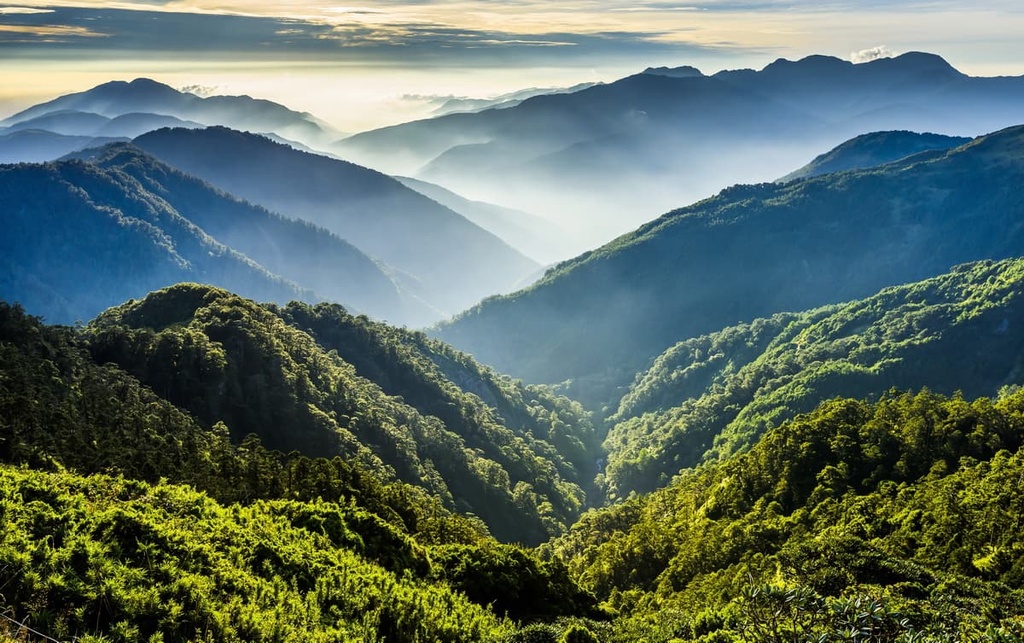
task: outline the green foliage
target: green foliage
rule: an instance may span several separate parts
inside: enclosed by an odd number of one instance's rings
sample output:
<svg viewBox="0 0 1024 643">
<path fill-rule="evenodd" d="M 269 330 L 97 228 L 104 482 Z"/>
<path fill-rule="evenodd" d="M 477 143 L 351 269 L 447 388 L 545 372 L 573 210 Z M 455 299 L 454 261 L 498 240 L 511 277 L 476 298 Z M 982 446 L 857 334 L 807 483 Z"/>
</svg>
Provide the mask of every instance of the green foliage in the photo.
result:
<svg viewBox="0 0 1024 643">
<path fill-rule="evenodd" d="M 639 375 L 610 421 L 614 423 L 605 444 L 609 452 L 605 479 L 612 496 L 623 496 L 632 490 L 650 490 L 665 483 L 680 469 L 746 449 L 767 429 L 812 409 L 822 400 L 836 395 L 876 398 L 892 387 L 926 387 L 947 394 L 961 389 L 968 396 L 990 395 L 1017 379 L 1024 350 L 1024 336 L 1015 330 L 1024 309 L 1024 260 L 966 264 L 948 274 L 914 284 L 887 289 L 867 299 L 797 314 L 785 313 L 680 342 L 661 355 L 649 370 Z"/>
<path fill-rule="evenodd" d="M 593 429 L 585 413 L 576 405 L 536 387 L 523 387 L 478 366 L 469 358 L 420 335 L 349 315 L 337 305 L 265 307 L 211 287 L 183 284 L 107 311 L 87 328 L 86 337 L 94 360 L 116 363 L 173 404 L 192 413 L 204 427 L 224 423 L 237 441 L 251 432 L 270 448 L 313 456 L 341 456 L 386 478 L 391 477 L 422 487 L 451 508 L 479 516 L 499 539 L 536 543 L 564 530 L 581 511 L 586 497 L 581 485 L 592 468 Z M 567 457 L 560 456 L 556 445 L 568 446 Z"/>
<path fill-rule="evenodd" d="M 566 562 L 575 578 L 621 615 L 615 626 L 617 640 L 670 641 L 736 636 L 752 641 L 799 640 L 983 640 L 989 630 L 1010 635 L 1024 611 L 1024 543 L 1018 524 L 1024 509 L 1017 487 L 1024 470 L 1024 393 L 1010 389 L 998 400 L 891 393 L 875 404 L 838 398 L 771 430 L 748 451 L 679 474 L 665 489 L 588 513 L 567 534 L 546 547 Z"/>
<path fill-rule="evenodd" d="M 84 478 L 68 474 L 49 474 L 0 466 L 0 569 L 4 569 L 4 598 L 14 611 L 38 629 L 63 640 L 86 633 L 116 641 L 190 640 L 225 641 L 433 641 L 438 640 L 499 641 L 513 631 L 512 625 L 442 584 L 414 579 L 407 570 L 387 571 L 337 542 L 359 540 L 350 523 L 372 518 L 340 505 L 261 501 L 246 506 L 223 507 L 185 486 L 155 485 L 102 476 Z"/>
</svg>

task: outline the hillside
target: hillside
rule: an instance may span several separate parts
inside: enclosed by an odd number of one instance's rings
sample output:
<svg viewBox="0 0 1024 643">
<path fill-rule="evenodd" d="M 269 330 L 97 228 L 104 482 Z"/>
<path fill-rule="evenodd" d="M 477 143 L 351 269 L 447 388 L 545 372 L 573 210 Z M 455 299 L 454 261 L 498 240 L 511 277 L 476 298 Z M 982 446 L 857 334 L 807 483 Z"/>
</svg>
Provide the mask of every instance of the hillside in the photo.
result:
<svg viewBox="0 0 1024 643">
<path fill-rule="evenodd" d="M 999 400 L 948 398 L 929 393 L 891 395 L 873 405 L 850 399 L 830 399 L 812 412 L 773 428 L 748 452 L 680 474 L 665 489 L 586 514 L 569 534 L 551 543 L 550 552 L 563 559 L 579 582 L 620 615 L 608 640 L 713 641 L 1021 641 L 1024 585 L 1020 519 L 1024 510 L 1015 483 L 1024 471 L 1022 454 L 1024 395 L 1015 389 Z"/>
<path fill-rule="evenodd" d="M 591 248 L 637 227 L 669 209 L 704 198 L 729 185 L 774 180 L 783 168 L 796 168 L 814 156 L 860 134 L 889 130 L 931 131 L 949 135 L 975 136 L 1024 122 L 1024 77 L 982 78 L 965 75 L 934 54 L 912 53 L 859 64 L 826 56 L 811 56 L 797 61 L 779 60 L 760 70 L 728 70 L 705 76 L 695 69 L 653 70 L 565 95 L 537 96 L 510 108 L 444 116 L 366 132 L 344 139 L 335 148 L 343 157 L 381 170 L 435 182 L 467 196 L 543 215 L 582 237 Z"/>
<path fill-rule="evenodd" d="M 539 560 L 532 552 L 491 540 L 478 520 L 458 516 L 418 488 L 386 480 L 355 462 L 267 451 L 253 435 L 233 445 L 223 424 L 208 429 L 115 365 L 95 363 L 84 349 L 83 336 L 71 328 L 46 326 L 15 307 L 0 302 L 0 513 L 0 568 L 4 569 L 3 615 L 59 639 L 142 641 L 191 639 L 200 631 L 204 640 L 424 640 L 502 641 L 525 625 L 573 615 L 602 617 L 593 600 L 568 579 L 564 566 Z M 26 630 L 5 620 L 0 626 L 0 640 L 25 640 Z"/>
<path fill-rule="evenodd" d="M 939 152 L 966 144 L 970 139 L 963 137 L 955 137 L 936 134 L 901 131 L 889 131 L 868 133 L 854 138 L 815 158 L 810 163 L 779 179 L 782 182 L 812 177 L 834 172 L 869 168 L 898 160 L 919 153 L 932 151 Z"/>
<path fill-rule="evenodd" d="M 650 491 L 671 479 L 679 470 L 707 460 L 717 460 L 752 446 L 768 429 L 814 408 L 823 400 L 836 396 L 876 399 L 891 389 L 925 388 L 948 395 L 958 391 L 970 398 L 995 395 L 1002 387 L 1024 382 L 1024 341 L 1018 328 L 1024 321 L 1024 259 L 963 265 L 951 273 L 909 285 L 890 288 L 863 300 L 801 313 L 784 313 L 677 343 L 656 359 L 652 367 L 639 375 L 610 421 L 606 482 L 614 495 L 624 496 L 633 489 Z"/>
<path fill-rule="evenodd" d="M 131 297 L 141 297 L 151 290 L 186 280 L 214 282 L 259 299 L 285 301 L 296 298 L 310 298 L 314 296 L 218 241 L 126 173 L 75 160 L 39 165 L 0 166 L 0 218 L 5 232 L 0 237 L 0 297 L 20 302 L 53 322 L 72 323 L 90 318 L 105 308 Z"/>
<path fill-rule="evenodd" d="M 147 192 L 158 195 L 183 216 L 226 245 L 244 254 L 269 270 L 312 291 L 320 298 L 339 302 L 355 310 L 397 323 L 417 324 L 438 315 L 412 292 L 397 285 L 398 280 L 388 268 L 329 231 L 304 221 L 290 219 L 240 200 L 165 164 L 129 144 L 115 144 L 80 155 L 107 170 L 124 174 L 135 180 Z"/>
<path fill-rule="evenodd" d="M 496 237 L 449 209 L 378 172 L 332 158 L 303 152 L 262 137 L 221 128 L 201 130 L 160 130 L 135 139 L 134 144 L 171 165 L 270 210 L 319 224 L 404 275 L 410 288 L 443 313 L 451 314 L 489 295 L 510 290 L 524 278 L 540 267 Z"/>
<path fill-rule="evenodd" d="M 6 168 L 3 215 L 9 231 L 3 240 L 8 268 L 0 295 L 22 303 L 53 321 L 69 323 L 88 319 L 110 305 L 183 280 L 201 281 L 229 287 L 255 298 L 282 302 L 296 298 L 312 301 L 327 298 L 345 303 L 356 310 L 401 323 L 420 323 L 438 315 L 411 292 L 400 288 L 386 268 L 335 235 L 309 223 L 291 220 L 245 202 L 162 163 L 128 144 L 118 143 L 77 155 L 77 159 L 41 166 L 22 165 Z M 91 279 L 83 283 L 81 274 L 90 274 Z"/>
<path fill-rule="evenodd" d="M 1018 226 L 1024 206 L 1016 187 L 1024 177 L 1024 128 L 1011 128 L 919 161 L 911 158 L 877 168 L 823 176 L 789 183 L 732 187 L 709 199 L 670 213 L 609 244 L 549 270 L 543 279 L 523 291 L 487 300 L 436 330 L 439 337 L 502 371 L 535 382 L 571 381 L 572 394 L 595 408 L 618 402 L 633 376 L 673 343 L 778 312 L 799 310 L 865 297 L 887 286 L 915 281 L 946 272 L 952 265 L 974 260 L 1015 256 L 1024 252 L 1024 231 Z"/>
<path fill-rule="evenodd" d="M 579 408 L 540 389 L 527 389 L 490 373 L 463 356 L 415 334 L 351 316 L 338 306 L 291 304 L 285 309 L 263 307 L 222 290 L 193 284 L 176 286 L 106 311 L 89 325 L 86 335 L 92 355 L 98 363 L 113 362 L 209 428 L 223 422 L 237 441 L 252 433 L 271 449 L 322 457 L 338 456 L 357 462 L 385 479 L 395 479 L 419 485 L 450 507 L 479 516 L 500 540 L 537 543 L 571 523 L 584 505 L 593 435 L 587 418 Z"/>
</svg>

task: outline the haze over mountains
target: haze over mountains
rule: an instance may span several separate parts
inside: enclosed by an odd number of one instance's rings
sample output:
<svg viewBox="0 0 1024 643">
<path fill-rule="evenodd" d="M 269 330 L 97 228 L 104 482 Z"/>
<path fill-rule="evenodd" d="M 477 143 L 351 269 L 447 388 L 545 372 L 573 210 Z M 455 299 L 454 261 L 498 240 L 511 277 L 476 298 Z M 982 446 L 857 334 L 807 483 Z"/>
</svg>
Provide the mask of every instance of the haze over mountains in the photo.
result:
<svg viewBox="0 0 1024 643">
<path fill-rule="evenodd" d="M 342 135 L 328 125 L 309 114 L 296 112 L 276 103 L 244 96 L 212 96 L 204 98 L 145 78 L 139 78 L 130 82 L 116 81 L 103 84 L 84 92 L 69 94 L 29 108 L 0 121 L 0 127 L 10 131 L 37 129 L 61 134 L 98 135 L 133 137 L 152 129 L 173 126 L 220 125 L 248 131 L 270 132 L 314 146 L 328 142 Z"/>
<path fill-rule="evenodd" d="M 1023 213 L 1018 186 L 1024 175 L 1024 129 L 1018 126 L 979 138 L 963 146 L 877 167 L 780 184 L 737 185 L 712 198 L 670 213 L 609 244 L 549 270 L 543 279 L 524 291 L 488 300 L 441 327 L 438 336 L 502 370 L 531 381 L 556 382 L 572 379 L 583 394 L 590 385 L 597 386 L 596 400 L 606 399 L 616 387 L 625 385 L 644 364 L 676 341 L 777 312 L 799 310 L 867 295 L 881 288 L 942 273 L 955 264 L 978 259 L 1011 257 L 1024 253 L 1024 238 L 1018 222 Z"/>
<path fill-rule="evenodd" d="M 668 210 L 710 195 L 727 185 L 776 179 L 784 167 L 797 167 L 811 157 L 854 136 L 877 130 L 909 129 L 972 137 L 1024 121 L 1023 78 L 973 78 L 960 73 L 936 55 L 912 53 L 859 64 L 817 55 L 793 62 L 780 60 L 761 70 L 723 71 L 707 77 L 691 68 L 654 70 L 569 94 L 537 96 L 513 108 L 444 116 L 359 134 L 340 142 L 336 149 L 346 158 L 388 171 L 436 182 L 465 195 L 545 215 L 581 235 L 593 247 Z"/>
<path fill-rule="evenodd" d="M 134 144 L 179 169 L 195 175 L 227 191 L 269 209 L 323 226 L 393 268 L 401 279 L 444 314 L 452 314 L 491 294 L 510 290 L 539 268 L 538 264 L 462 216 L 381 173 L 329 157 L 303 152 L 265 138 L 220 127 L 203 130 L 158 130 L 135 139 Z"/>
</svg>

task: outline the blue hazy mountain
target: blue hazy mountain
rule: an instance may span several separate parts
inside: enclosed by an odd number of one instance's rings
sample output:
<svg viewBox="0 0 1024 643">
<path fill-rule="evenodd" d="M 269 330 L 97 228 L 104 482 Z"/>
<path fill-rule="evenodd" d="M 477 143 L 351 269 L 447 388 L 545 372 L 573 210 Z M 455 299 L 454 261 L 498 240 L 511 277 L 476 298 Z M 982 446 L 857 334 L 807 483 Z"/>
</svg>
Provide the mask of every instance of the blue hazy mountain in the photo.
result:
<svg viewBox="0 0 1024 643">
<path fill-rule="evenodd" d="M 314 294 L 272 273 L 244 255 L 222 244 L 175 210 L 162 197 L 143 188 L 138 181 L 124 173 L 77 159 L 53 163 L 0 166 L 0 215 L 4 232 L 0 237 L 0 298 L 20 303 L 54 323 L 67 323 L 89 319 L 120 300 L 144 296 L 148 291 L 182 281 L 198 281 L 221 284 L 262 300 L 312 299 Z"/>
<path fill-rule="evenodd" d="M 219 128 L 159 130 L 136 138 L 134 144 L 169 164 L 247 200 L 288 216 L 300 218 L 322 226 L 394 269 L 402 281 L 438 310 L 452 314 L 492 294 L 509 291 L 540 266 L 504 242 L 446 207 L 410 189 L 387 175 L 334 158 L 303 152 L 260 136 Z"/>
<path fill-rule="evenodd" d="M 874 131 L 907 129 L 970 137 L 1024 122 L 1024 78 L 973 78 L 958 71 L 937 55 L 913 53 L 859 64 L 822 55 L 795 61 L 778 60 L 761 70 L 724 71 L 708 76 L 692 68 L 658 69 L 569 94 L 533 97 L 514 107 L 423 120 L 355 135 L 338 143 L 336 150 L 345 158 L 383 170 L 434 182 L 458 192 L 545 216 L 601 243 L 681 204 L 704 198 L 733 183 L 771 180 L 851 137 Z"/>
<path fill-rule="evenodd" d="M 219 125 L 259 132 L 270 132 L 314 146 L 332 141 L 340 135 L 336 130 L 309 114 L 294 111 L 274 102 L 243 96 L 220 96 L 200 97 L 145 78 L 139 78 L 130 82 L 112 81 L 82 92 L 65 95 L 22 111 L 0 122 L 0 127 L 10 127 L 44 118 L 45 129 L 57 132 L 83 120 L 82 112 L 111 119 L 134 114 L 148 114 L 154 121 L 155 128 L 176 125 L 166 120 L 158 125 L 155 119 L 170 117 L 183 121 L 205 125 Z M 136 131 L 126 136 L 137 136 L 142 131 Z"/>
</svg>

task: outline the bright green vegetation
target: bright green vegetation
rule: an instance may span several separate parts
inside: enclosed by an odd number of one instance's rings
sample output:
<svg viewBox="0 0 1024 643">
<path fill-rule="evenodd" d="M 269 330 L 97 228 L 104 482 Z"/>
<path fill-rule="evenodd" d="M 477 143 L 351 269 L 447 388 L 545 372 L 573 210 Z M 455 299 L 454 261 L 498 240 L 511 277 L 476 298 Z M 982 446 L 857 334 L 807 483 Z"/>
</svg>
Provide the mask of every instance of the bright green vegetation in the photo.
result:
<svg viewBox="0 0 1024 643">
<path fill-rule="evenodd" d="M 750 446 L 771 426 L 813 409 L 820 401 L 834 396 L 877 397 L 893 387 L 908 389 L 925 386 L 944 394 L 960 390 L 970 397 L 995 394 L 1003 385 L 1019 382 L 1024 369 L 1024 334 L 1024 259 L 963 265 L 941 277 L 885 290 L 867 299 L 797 314 L 784 313 L 678 343 L 656 359 L 652 367 L 640 375 L 609 421 L 613 425 L 605 444 L 609 454 L 605 479 L 612 495 L 625 496 L 631 490 L 649 491 L 667 482 L 678 471 L 707 459 L 720 458 Z"/>
<path fill-rule="evenodd" d="M 339 456 L 356 461 L 385 479 L 399 479 L 422 487 L 450 507 L 479 516 L 500 540 L 538 543 L 571 524 L 584 506 L 587 444 L 593 444 L 593 430 L 580 407 L 536 388 L 529 389 L 489 372 L 466 357 L 412 332 L 385 327 L 345 313 L 339 306 L 291 304 L 286 308 L 264 307 L 213 287 L 183 284 L 106 311 L 84 332 L 92 355 L 98 363 L 115 362 L 173 404 L 191 413 L 204 427 L 226 424 L 236 441 L 251 433 L 272 449 L 314 456 Z M 561 456 L 557 447 L 568 447 Z"/>
<path fill-rule="evenodd" d="M 1024 496 L 1019 492 L 1024 469 L 1024 393 L 1016 389 L 995 402 L 985 398 L 972 402 L 929 393 L 892 395 L 874 404 L 837 398 L 768 432 L 750 451 L 682 473 L 663 489 L 587 515 L 550 549 L 566 560 L 576 579 L 620 613 L 610 640 L 793 641 L 1017 641 L 1024 631 Z"/>
<path fill-rule="evenodd" d="M 0 305 L 0 456 L 0 476 L 0 566 L 4 579 L 0 609 L 62 640 L 84 635 L 119 641 L 171 640 L 249 641 L 314 640 L 501 640 L 524 626 L 559 633 L 571 624 L 566 617 L 604 617 L 589 595 L 579 590 L 558 561 L 544 562 L 526 548 L 495 542 L 480 519 L 461 517 L 423 488 L 396 481 L 395 471 L 364 446 L 365 460 L 315 457 L 267 450 L 253 434 L 234 444 L 224 423 L 208 427 L 114 364 L 99 365 L 87 351 L 92 331 L 111 339 L 126 328 L 112 323 L 138 311 L 130 304 L 107 315 L 102 332 L 45 326 L 16 307 Z M 168 332 L 155 356 L 177 355 L 178 360 L 166 370 L 185 382 L 212 373 L 203 364 L 231 365 L 231 354 L 179 325 L 181 344 Z M 181 311 L 181 298 L 221 305 L 241 327 L 244 315 L 271 315 L 267 310 L 216 289 L 187 285 L 143 301 L 165 314 Z M 298 341 L 275 316 L 278 341 Z M 369 396 L 370 384 L 355 392 Z"/>
</svg>

